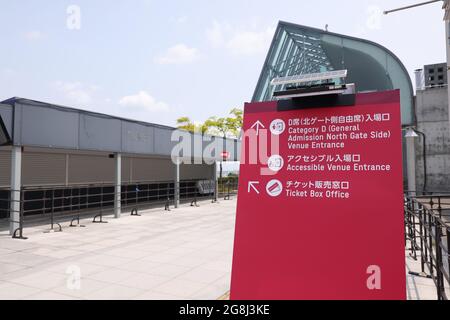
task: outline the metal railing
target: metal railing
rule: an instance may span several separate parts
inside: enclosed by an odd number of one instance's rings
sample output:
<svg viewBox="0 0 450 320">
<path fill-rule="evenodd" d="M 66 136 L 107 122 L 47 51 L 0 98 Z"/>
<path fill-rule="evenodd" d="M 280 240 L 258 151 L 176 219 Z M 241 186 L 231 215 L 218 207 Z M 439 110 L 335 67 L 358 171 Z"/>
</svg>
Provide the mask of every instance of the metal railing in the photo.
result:
<svg viewBox="0 0 450 320">
<path fill-rule="evenodd" d="M 45 232 L 59 232 L 63 230 L 62 223 L 70 221 L 70 227 L 84 227 L 80 222 L 82 218 L 94 217 L 92 223 L 108 223 L 104 219 L 105 215 L 113 214 L 116 193 L 114 184 L 98 184 L 63 186 L 23 187 L 20 191 L 19 210 L 13 213 L 11 197 L 11 189 L 0 189 L 0 220 L 11 222 L 15 222 L 18 226 L 14 233 L 14 238 L 24 239 L 23 232 L 25 226 L 49 224 L 51 228 Z M 124 212 L 129 211 L 134 216 L 139 216 L 139 210 L 162 206 L 168 211 L 179 202 L 188 203 L 192 206 L 199 206 L 198 201 L 203 200 L 211 200 L 215 202 L 221 197 L 228 199 L 237 191 L 237 179 L 227 179 L 216 182 L 212 180 L 181 180 L 177 189 L 174 181 L 155 181 L 126 183 L 121 185 L 121 207 Z M 177 190 L 179 197 L 178 201 L 174 198 Z"/>
<path fill-rule="evenodd" d="M 8 188 L 0 188 L 0 219 L 9 219 L 10 205 L 11 190 Z"/>
<path fill-rule="evenodd" d="M 13 230 L 13 238 L 18 239 L 28 239 L 23 236 L 23 205 L 19 197 L 13 200 L 12 195 L 14 192 L 17 196 L 21 197 L 22 191 L 18 190 L 3 188 L 0 191 L 0 221 L 4 221 L 11 222 L 18 226 L 18 227 Z M 9 231 L 10 225 L 9 223 L 5 226 Z M 13 204 L 17 204 L 17 206 L 13 206 Z"/>
<path fill-rule="evenodd" d="M 238 192 L 239 180 L 237 176 L 233 176 L 231 177 L 227 177 L 219 178 L 218 181 L 218 193 L 219 197 L 223 197 L 225 201 L 226 200 L 231 200 L 232 196 L 237 196 Z"/>
<path fill-rule="evenodd" d="M 432 279 L 436 286 L 438 300 L 448 300 L 450 296 L 450 274 L 449 270 L 450 260 L 449 250 L 450 246 L 450 194 L 435 194 L 433 195 L 414 196 L 408 195 L 405 196 L 405 207 L 406 245 L 410 245 L 409 249 L 411 257 L 416 260 L 420 259 L 421 267 L 421 272 L 409 272 L 413 275 L 427 277 Z"/>
</svg>

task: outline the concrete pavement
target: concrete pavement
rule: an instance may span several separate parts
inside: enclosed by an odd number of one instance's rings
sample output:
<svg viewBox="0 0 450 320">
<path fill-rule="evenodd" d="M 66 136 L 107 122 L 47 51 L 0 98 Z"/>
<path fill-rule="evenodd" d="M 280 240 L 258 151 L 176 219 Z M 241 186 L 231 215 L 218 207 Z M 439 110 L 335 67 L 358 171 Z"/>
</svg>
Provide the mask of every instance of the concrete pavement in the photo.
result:
<svg viewBox="0 0 450 320">
<path fill-rule="evenodd" d="M 231 269 L 236 201 L 223 201 L 218 204 L 203 202 L 199 208 L 185 206 L 167 213 L 160 209 L 143 212 L 141 217 L 124 216 L 118 220 L 107 218 L 108 224 L 93 224 L 89 221 L 83 221 L 87 228 L 65 228 L 63 233 L 44 234 L 41 229 L 25 229 L 29 240 L 12 240 L 6 233 L 0 234 L 0 299 L 174 299 L 217 299 L 229 290 Z"/>
<path fill-rule="evenodd" d="M 63 233 L 44 234 L 41 227 L 25 230 L 29 240 L 13 240 L 4 232 L 0 234 L 0 299 L 26 299 L 49 300 L 80 299 L 141 299 L 158 300 L 185 299 L 212 300 L 227 297 L 230 287 L 236 203 L 236 199 L 229 201 L 222 201 L 218 204 L 203 202 L 199 208 L 184 206 L 169 213 L 156 209 L 143 212 L 141 217 L 133 217 L 124 214 L 120 220 L 106 218 L 108 224 L 92 224 L 90 220 L 83 221 L 87 228 L 65 228 Z M 436 289 L 431 279 L 409 275 L 409 271 L 420 271 L 420 261 L 414 261 L 406 251 L 407 293 L 410 300 L 436 300 Z"/>
</svg>

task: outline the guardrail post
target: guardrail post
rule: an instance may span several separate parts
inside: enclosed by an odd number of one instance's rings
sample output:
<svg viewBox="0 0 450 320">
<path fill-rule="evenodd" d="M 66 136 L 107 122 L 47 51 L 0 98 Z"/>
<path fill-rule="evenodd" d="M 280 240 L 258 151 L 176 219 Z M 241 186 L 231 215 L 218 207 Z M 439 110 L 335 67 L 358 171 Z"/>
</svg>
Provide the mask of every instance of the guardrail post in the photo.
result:
<svg viewBox="0 0 450 320">
<path fill-rule="evenodd" d="M 174 205 L 176 209 L 179 208 L 180 204 L 180 160 L 178 157 L 175 162 L 175 168 L 174 191 Z"/>
<path fill-rule="evenodd" d="M 424 251 L 423 249 L 425 245 L 424 242 L 424 220 L 425 212 L 423 206 L 418 208 L 419 220 L 419 232 L 420 238 L 421 258 L 421 271 L 423 275 L 425 272 L 425 258 L 423 252 Z"/>
<path fill-rule="evenodd" d="M 447 249 L 446 251 L 448 263 L 448 274 L 450 277 L 450 226 L 447 226 L 446 234 L 447 236 Z M 449 279 L 448 284 L 450 287 L 450 281 Z"/>
<path fill-rule="evenodd" d="M 438 197 L 438 210 L 439 216 L 442 220 L 442 206 L 441 197 Z"/>
<path fill-rule="evenodd" d="M 441 229 L 441 225 L 436 220 L 435 227 L 435 231 L 434 229 L 435 236 L 436 258 L 436 281 L 438 300 L 443 300 L 443 292 L 441 291 L 445 290 L 443 282 L 443 275 L 442 270 L 443 266 L 442 255 L 442 247 L 441 242 L 442 244 L 441 234 L 442 230 Z"/>
<path fill-rule="evenodd" d="M 93 222 L 94 223 L 105 224 L 109 222 L 103 220 L 103 200 L 104 190 L 104 186 L 102 185 L 100 190 L 100 213 L 94 217 Z"/>
<path fill-rule="evenodd" d="M 227 194 L 224 198 L 225 201 L 231 200 L 230 182 L 230 181 L 228 178 L 226 183 L 227 189 Z"/>
<path fill-rule="evenodd" d="M 417 251 L 421 252 L 420 256 L 421 260 L 421 272 L 410 271 L 409 274 L 415 276 L 428 278 L 432 278 L 431 275 L 427 275 L 425 272 L 425 264 L 428 264 L 428 252 L 427 221 L 426 223 L 427 212 L 424 206 L 413 197 L 408 196 L 405 205 L 406 213 L 405 220 L 408 227 L 407 233 L 411 243 L 411 248 L 412 254 L 409 254 L 417 261 Z M 420 241 L 420 248 L 417 242 L 417 233 L 419 233 Z M 416 224 L 419 224 L 419 230 L 417 230 Z"/>
<path fill-rule="evenodd" d="M 214 184 L 214 193 L 212 203 L 218 203 L 218 184 L 217 165 L 217 161 L 214 161 L 213 170 L 214 170 L 213 174 Z"/>
<path fill-rule="evenodd" d="M 28 238 L 23 236 L 23 221 L 24 217 L 23 210 L 24 212 L 24 207 L 23 198 L 24 200 L 23 194 L 23 190 L 22 190 L 18 193 L 20 193 L 20 197 L 21 201 L 19 203 L 19 209 L 18 224 L 18 228 L 15 230 L 14 231 L 12 235 L 14 239 L 16 239 L 27 240 Z"/>
<path fill-rule="evenodd" d="M 169 182 L 167 185 L 166 199 L 165 206 L 165 211 L 171 211 L 170 204 L 170 196 L 171 186 L 170 188 L 171 184 Z"/>
<path fill-rule="evenodd" d="M 82 188 L 78 189 L 78 201 L 77 210 L 77 216 L 71 220 L 70 227 L 75 228 L 73 227 L 85 228 L 86 226 L 80 224 L 80 220 L 81 202 L 81 189 Z M 73 203 L 73 198 L 74 198 L 73 194 L 73 190 L 74 188 L 72 186 L 71 191 L 71 206 L 72 210 L 74 206 Z M 74 224 L 75 221 L 77 221 L 77 224 Z M 87 193 L 87 190 L 86 191 Z"/>
<path fill-rule="evenodd" d="M 415 229 L 415 211 L 416 207 L 414 202 L 415 201 L 411 199 L 409 202 L 407 213 L 407 223 L 409 226 L 408 230 L 410 241 L 410 249 L 411 251 L 410 256 L 415 260 L 417 260 L 417 255 L 416 251 L 417 247 Z"/>
<path fill-rule="evenodd" d="M 55 231 L 54 226 L 55 225 L 54 220 L 54 189 L 52 189 L 51 203 L 50 222 L 51 225 L 50 230 L 45 232 L 45 233 L 62 232 L 62 228 L 61 224 L 57 223 L 58 227 L 58 229 L 59 230 Z M 44 215 L 45 213 L 45 203 L 47 199 L 46 195 L 46 191 L 44 189 Z M 64 190 L 63 191 L 64 193 Z"/>
</svg>

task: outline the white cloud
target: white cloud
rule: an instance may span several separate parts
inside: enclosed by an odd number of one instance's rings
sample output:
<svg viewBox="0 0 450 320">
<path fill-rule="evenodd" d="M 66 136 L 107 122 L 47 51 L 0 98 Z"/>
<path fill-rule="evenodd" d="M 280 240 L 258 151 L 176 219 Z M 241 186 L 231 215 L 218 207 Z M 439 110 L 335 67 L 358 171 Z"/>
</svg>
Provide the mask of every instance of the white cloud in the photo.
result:
<svg viewBox="0 0 450 320">
<path fill-rule="evenodd" d="M 216 48 L 224 48 L 235 55 L 246 55 L 246 56 L 264 53 L 268 50 L 275 31 L 275 27 L 270 27 L 259 31 L 253 30 L 233 29 L 228 23 L 221 23 L 214 21 L 213 26 L 206 30 L 207 37 L 211 45 Z M 251 28 L 255 30 L 255 27 Z"/>
<path fill-rule="evenodd" d="M 189 47 L 184 44 L 178 44 L 172 47 L 171 47 L 162 55 L 156 58 L 155 62 L 159 64 L 186 64 L 194 62 L 199 59 L 199 53 L 198 49 Z"/>
<path fill-rule="evenodd" d="M 44 34 L 40 31 L 35 30 L 31 31 L 30 31 L 26 33 L 25 34 L 25 38 L 30 41 L 38 41 L 44 38 Z"/>
<path fill-rule="evenodd" d="M 169 107 L 166 103 L 158 101 L 155 98 L 145 91 L 141 91 L 134 95 L 126 96 L 120 99 L 119 105 L 127 107 L 139 108 L 149 112 L 168 111 Z"/>
<path fill-rule="evenodd" d="M 65 99 L 67 99 L 71 102 L 82 105 L 86 105 L 92 102 L 92 96 L 93 92 L 97 90 L 97 86 L 86 86 L 80 82 L 68 82 L 58 81 L 54 83 L 54 84 L 58 91 L 63 94 Z"/>
</svg>

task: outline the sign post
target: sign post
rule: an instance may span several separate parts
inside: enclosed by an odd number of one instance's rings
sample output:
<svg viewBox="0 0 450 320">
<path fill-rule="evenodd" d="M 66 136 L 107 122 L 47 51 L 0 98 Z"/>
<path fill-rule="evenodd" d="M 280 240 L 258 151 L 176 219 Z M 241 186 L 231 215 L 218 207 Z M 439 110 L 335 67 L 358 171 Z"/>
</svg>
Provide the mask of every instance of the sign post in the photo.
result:
<svg viewBox="0 0 450 320">
<path fill-rule="evenodd" d="M 245 106 L 243 146 L 237 215 L 231 291 L 231 298 L 235 300 L 261 299 L 266 300 L 278 299 L 297 300 L 304 299 L 337 300 L 406 299 L 403 199 L 402 145 L 399 90 L 377 93 L 357 94 L 351 105 L 324 105 L 312 108 L 287 108 L 279 102 L 252 103 Z M 268 146 L 267 156 L 262 151 Z"/>
</svg>

